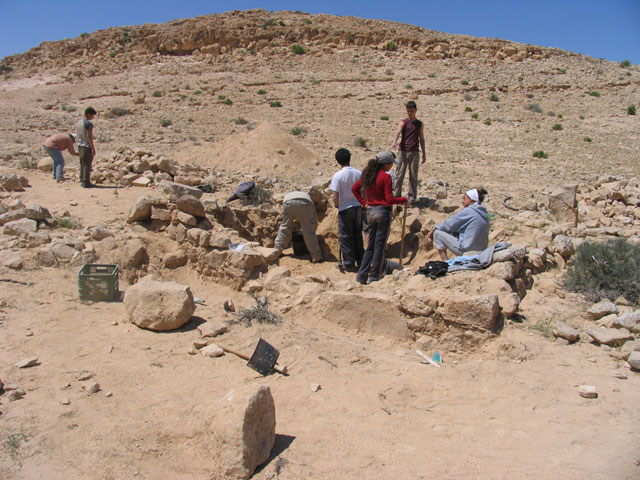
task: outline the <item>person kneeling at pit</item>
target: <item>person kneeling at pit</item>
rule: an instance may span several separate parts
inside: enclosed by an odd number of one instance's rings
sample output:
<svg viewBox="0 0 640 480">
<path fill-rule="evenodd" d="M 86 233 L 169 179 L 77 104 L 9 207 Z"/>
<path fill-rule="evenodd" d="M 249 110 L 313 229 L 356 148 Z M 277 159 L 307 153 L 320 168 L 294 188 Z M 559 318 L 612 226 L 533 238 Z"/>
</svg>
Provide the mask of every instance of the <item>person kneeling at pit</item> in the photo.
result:
<svg viewBox="0 0 640 480">
<path fill-rule="evenodd" d="M 462 255 L 466 252 L 482 251 L 488 247 L 489 235 L 489 218 L 487 210 L 482 204 L 488 192 L 483 188 L 475 188 L 468 191 L 463 195 L 462 204 L 464 208 L 456 214 L 434 227 L 429 236 L 433 240 L 434 246 L 438 251 L 442 260 L 447 261 L 447 249 L 457 256 Z"/>
</svg>

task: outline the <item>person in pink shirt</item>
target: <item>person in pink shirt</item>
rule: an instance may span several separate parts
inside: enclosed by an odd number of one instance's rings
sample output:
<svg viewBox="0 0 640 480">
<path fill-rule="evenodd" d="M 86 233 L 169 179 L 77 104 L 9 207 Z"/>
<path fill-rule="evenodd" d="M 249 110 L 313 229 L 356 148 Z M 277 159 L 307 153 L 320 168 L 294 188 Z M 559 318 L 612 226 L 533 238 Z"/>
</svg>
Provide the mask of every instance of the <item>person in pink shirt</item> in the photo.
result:
<svg viewBox="0 0 640 480">
<path fill-rule="evenodd" d="M 74 146 L 77 138 L 72 134 L 60 133 L 47 137 L 43 143 L 43 150 L 53 159 L 53 178 L 59 183 L 63 181 L 64 158 L 62 152 L 62 151 L 66 150 L 73 156 L 78 156 L 79 154 L 75 151 Z"/>
</svg>

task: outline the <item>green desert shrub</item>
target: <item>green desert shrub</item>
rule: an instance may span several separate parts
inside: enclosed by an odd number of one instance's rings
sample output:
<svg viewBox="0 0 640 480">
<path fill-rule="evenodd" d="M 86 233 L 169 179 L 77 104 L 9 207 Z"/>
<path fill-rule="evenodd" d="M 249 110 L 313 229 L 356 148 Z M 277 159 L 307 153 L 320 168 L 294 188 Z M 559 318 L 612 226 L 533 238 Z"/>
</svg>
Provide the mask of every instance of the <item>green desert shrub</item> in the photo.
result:
<svg viewBox="0 0 640 480">
<path fill-rule="evenodd" d="M 631 104 L 627 109 L 627 113 L 630 115 L 636 115 L 637 111 L 637 108 L 635 104 Z"/>
<path fill-rule="evenodd" d="M 354 146 L 359 147 L 366 148 L 368 144 L 368 140 L 362 137 L 355 137 L 354 140 Z"/>
<path fill-rule="evenodd" d="M 461 84 L 465 86 L 469 85 L 469 82 L 467 80 L 463 80 L 462 79 Z"/>
<path fill-rule="evenodd" d="M 280 101 L 273 101 L 269 103 L 270 107 L 275 108 L 282 107 L 282 105 Z"/>
<path fill-rule="evenodd" d="M 307 133 L 307 129 L 306 127 L 296 126 L 291 130 L 291 134 L 295 136 L 298 136 L 302 134 L 306 134 Z"/>
<path fill-rule="evenodd" d="M 594 90 L 595 91 L 591 91 L 590 90 L 589 95 L 595 97 L 600 97 L 600 93 L 599 92 Z"/>
<path fill-rule="evenodd" d="M 389 120 L 389 116 L 385 115 L 381 115 L 383 116 L 380 116 L 380 120 Z"/>
<path fill-rule="evenodd" d="M 497 94 L 493 93 L 490 97 L 490 100 L 496 102 L 500 101 L 499 100 L 499 96 Z"/>
<path fill-rule="evenodd" d="M 631 66 L 631 62 L 629 60 L 625 60 L 620 63 L 620 67 L 625 68 L 629 68 Z"/>
<path fill-rule="evenodd" d="M 291 48 L 292 52 L 298 55 L 300 55 L 306 53 L 306 49 L 302 46 L 297 44 L 293 44 Z"/>
<path fill-rule="evenodd" d="M 537 104 L 530 104 L 525 107 L 525 109 L 537 113 L 543 113 L 543 109 Z"/>
<path fill-rule="evenodd" d="M 584 139 L 585 142 L 590 143 L 592 142 L 592 138 L 587 136 L 585 136 Z"/>
<path fill-rule="evenodd" d="M 474 119 L 478 119 L 479 118 L 479 114 L 476 112 L 477 113 L 474 113 L 470 116 Z"/>
<path fill-rule="evenodd" d="M 272 192 L 261 185 L 257 184 L 256 185 L 252 192 L 248 195 L 243 198 L 244 203 L 248 205 L 252 205 L 257 206 L 268 203 L 272 203 Z"/>
<path fill-rule="evenodd" d="M 234 123 L 237 125 L 245 125 L 250 122 L 244 118 L 242 117 L 238 117 L 234 119 Z"/>
<path fill-rule="evenodd" d="M 106 113 L 105 112 L 105 117 L 108 118 L 113 118 L 132 114 L 132 111 L 128 109 L 120 107 L 110 107 Z"/>
<path fill-rule="evenodd" d="M 390 41 L 386 44 L 385 49 L 388 51 L 397 51 L 398 47 L 398 46 L 395 41 Z"/>
<path fill-rule="evenodd" d="M 160 97 L 162 96 L 162 92 L 158 90 L 156 90 L 152 92 L 152 96 L 155 97 Z"/>
<path fill-rule="evenodd" d="M 541 150 L 539 151 L 534 151 L 533 153 L 533 157 L 538 158 L 545 158 L 545 159 L 549 157 L 548 153 L 545 152 Z"/>
<path fill-rule="evenodd" d="M 164 118 L 160 120 L 160 125 L 163 127 L 167 127 L 171 125 L 172 123 L 173 122 L 169 119 Z"/>
<path fill-rule="evenodd" d="M 471 107 L 466 107 L 465 110 L 465 112 L 473 112 L 473 108 Z"/>
<path fill-rule="evenodd" d="M 557 131 L 563 130 L 563 125 L 561 124 L 557 123 L 552 126 L 552 130 Z"/>
<path fill-rule="evenodd" d="M 233 103 L 233 102 L 230 98 L 226 98 L 223 102 L 223 104 L 228 105 L 232 105 Z"/>
<path fill-rule="evenodd" d="M 588 300 L 596 302 L 605 299 L 614 300 L 621 296 L 636 305 L 640 300 L 640 245 L 631 243 L 626 238 L 616 238 L 603 243 L 585 242 L 578 247 L 575 255 L 564 280 L 565 287 L 569 290 L 583 294 Z"/>
<path fill-rule="evenodd" d="M 257 92 L 257 94 L 262 95 L 266 94 L 268 92 L 264 89 L 259 89 Z"/>
</svg>

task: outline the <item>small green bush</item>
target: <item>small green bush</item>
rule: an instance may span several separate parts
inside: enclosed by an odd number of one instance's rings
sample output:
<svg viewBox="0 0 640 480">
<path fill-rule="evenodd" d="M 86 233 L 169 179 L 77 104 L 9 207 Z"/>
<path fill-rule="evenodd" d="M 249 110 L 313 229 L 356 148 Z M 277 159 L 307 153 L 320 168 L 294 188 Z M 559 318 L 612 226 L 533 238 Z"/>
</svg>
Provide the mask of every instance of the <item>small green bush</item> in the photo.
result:
<svg viewBox="0 0 640 480">
<path fill-rule="evenodd" d="M 389 68 L 385 70 L 385 74 L 390 76 L 394 75 L 394 73 L 392 69 Z"/>
<path fill-rule="evenodd" d="M 297 126 L 292 129 L 291 132 L 292 135 L 296 136 L 307 133 L 307 129 L 308 128 L 304 127 Z"/>
<path fill-rule="evenodd" d="M 600 97 L 600 93 L 599 92 L 594 90 L 595 91 L 591 91 L 590 90 L 589 95 L 595 97 Z"/>
<path fill-rule="evenodd" d="M 107 118 L 113 118 L 132 114 L 132 111 L 124 108 L 118 107 L 110 107 L 105 114 L 106 119 Z"/>
<path fill-rule="evenodd" d="M 530 104 L 525 107 L 525 109 L 537 113 L 543 113 L 543 109 L 537 104 Z"/>
<path fill-rule="evenodd" d="M 272 192 L 261 185 L 257 184 L 254 189 L 249 195 L 243 197 L 243 202 L 247 205 L 252 205 L 257 206 L 268 203 L 272 203 Z"/>
<path fill-rule="evenodd" d="M 81 222 L 77 218 L 66 216 L 61 217 L 54 217 L 53 222 L 56 227 L 68 229 L 77 229 L 81 227 Z"/>
<path fill-rule="evenodd" d="M 587 136 L 585 136 L 584 139 L 585 142 L 590 143 L 592 142 L 592 138 Z"/>
<path fill-rule="evenodd" d="M 305 24 L 312 24 L 313 22 L 309 19 L 304 19 L 303 22 Z"/>
<path fill-rule="evenodd" d="M 224 95 L 218 95 L 218 100 L 222 101 L 226 99 L 226 96 Z"/>
<path fill-rule="evenodd" d="M 109 54 L 110 57 L 113 58 L 117 55 L 117 52 L 115 51 L 111 51 Z"/>
<path fill-rule="evenodd" d="M 498 95 L 494 93 L 493 93 L 490 98 L 491 101 L 498 102 L 500 100 Z"/>
<path fill-rule="evenodd" d="M 488 117 L 483 123 L 486 125 L 490 126 L 492 123 L 492 122 Z"/>
<path fill-rule="evenodd" d="M 469 85 L 469 82 L 467 80 L 463 80 L 462 79 L 461 84 L 465 86 Z"/>
<path fill-rule="evenodd" d="M 298 55 L 305 54 L 307 50 L 302 46 L 297 44 L 295 44 L 291 46 L 291 49 L 293 53 Z"/>
<path fill-rule="evenodd" d="M 563 130 L 563 125 L 558 123 L 557 123 L 552 126 L 552 130 L 556 131 L 560 131 Z"/>
<path fill-rule="evenodd" d="M 620 63 L 620 67 L 625 68 L 629 68 L 631 66 L 631 62 L 629 60 L 625 60 Z"/>
<path fill-rule="evenodd" d="M 380 120 L 389 120 L 389 116 L 385 115 L 381 116 L 380 115 Z"/>
<path fill-rule="evenodd" d="M 628 116 L 629 115 L 636 115 L 637 111 L 637 108 L 635 104 L 631 104 L 627 109 Z"/>
<path fill-rule="evenodd" d="M 385 49 L 388 51 L 397 51 L 398 47 L 398 46 L 395 41 L 390 41 L 386 44 Z"/>
<path fill-rule="evenodd" d="M 223 102 L 223 104 L 228 105 L 232 105 L 233 103 L 233 102 L 230 98 L 226 98 Z"/>
<path fill-rule="evenodd" d="M 188 123 L 193 123 L 194 121 L 192 117 L 188 117 L 187 120 Z"/>
<path fill-rule="evenodd" d="M 571 266 L 566 274 L 564 284 L 568 290 L 583 294 L 588 300 L 596 302 L 605 299 L 614 300 L 621 296 L 636 305 L 640 300 L 640 245 L 631 243 L 625 238 L 610 239 L 606 243 L 584 242 L 578 247 Z"/>
<path fill-rule="evenodd" d="M 155 97 L 160 97 L 162 96 L 162 92 L 158 91 L 160 90 L 156 90 L 152 92 L 152 96 Z"/>
<path fill-rule="evenodd" d="M 266 94 L 268 92 L 264 89 L 259 89 L 257 92 L 257 94 L 262 95 Z"/>
<path fill-rule="evenodd" d="M 533 157 L 538 158 L 545 158 L 545 159 L 549 157 L 548 153 L 545 152 L 541 150 L 539 151 L 534 151 L 533 153 Z"/>
<path fill-rule="evenodd" d="M 473 113 L 471 117 L 474 119 L 478 119 L 479 118 L 479 114 L 476 112 L 477 113 Z"/>
<path fill-rule="evenodd" d="M 526 95 L 527 98 L 532 99 L 534 98 L 534 94 L 530 93 Z"/>
<path fill-rule="evenodd" d="M 238 118 L 234 119 L 234 123 L 237 125 L 244 125 L 250 122 L 244 118 L 242 117 L 236 117 Z"/>
<path fill-rule="evenodd" d="M 171 125 L 172 123 L 173 122 L 169 119 L 164 118 L 160 120 L 160 125 L 163 127 L 167 127 Z"/>
<path fill-rule="evenodd" d="M 567 70 L 563 68 L 559 68 L 557 69 L 559 73 L 564 74 L 568 71 Z"/>
<path fill-rule="evenodd" d="M 273 101 L 268 105 L 273 108 L 277 108 L 282 107 L 282 105 L 280 101 Z"/>
<path fill-rule="evenodd" d="M 465 112 L 473 112 L 473 108 L 471 107 L 466 107 L 465 110 Z"/>
<path fill-rule="evenodd" d="M 406 87 L 405 88 L 410 90 L 413 89 L 413 85 L 412 84 L 408 84 L 404 86 Z"/>
<path fill-rule="evenodd" d="M 354 138 L 354 146 L 363 148 L 367 148 L 368 144 L 368 140 L 362 137 L 358 137 Z"/>
<path fill-rule="evenodd" d="M 436 74 L 434 73 L 429 73 L 428 76 L 430 78 L 435 78 L 436 76 Z"/>
<path fill-rule="evenodd" d="M 270 18 L 265 20 L 264 20 L 261 26 L 264 29 L 268 28 L 268 27 L 277 25 L 277 21 L 274 19 Z"/>
</svg>

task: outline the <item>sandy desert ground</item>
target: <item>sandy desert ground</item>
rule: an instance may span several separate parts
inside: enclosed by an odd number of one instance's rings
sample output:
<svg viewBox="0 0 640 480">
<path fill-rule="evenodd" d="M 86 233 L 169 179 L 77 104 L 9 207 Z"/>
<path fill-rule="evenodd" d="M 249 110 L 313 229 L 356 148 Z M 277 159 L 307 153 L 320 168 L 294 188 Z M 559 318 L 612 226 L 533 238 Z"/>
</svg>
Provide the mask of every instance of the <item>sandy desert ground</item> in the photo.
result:
<svg viewBox="0 0 640 480">
<path fill-rule="evenodd" d="M 68 181 L 56 185 L 50 174 L 31 167 L 43 156 L 41 145 L 47 135 L 71 130 L 87 106 L 96 108 L 97 164 L 112 164 L 123 147 L 160 155 L 216 175 L 217 191 L 203 198 L 222 201 L 238 183 L 251 178 L 270 187 L 276 198 L 290 190 L 324 184 L 337 169 L 332 155 L 339 146 L 352 150 L 354 166 L 361 168 L 376 152 L 389 146 L 407 100 L 415 100 L 425 127 L 428 161 L 420 167 L 420 195 L 429 198 L 436 181 L 447 186 L 446 205 L 454 206 L 468 187 L 482 185 L 489 190 L 493 237 L 532 249 L 550 241 L 555 224 L 544 211 L 550 193 L 561 184 L 578 184 L 582 200 L 605 174 L 637 186 L 640 175 L 640 123 L 627 106 L 640 104 L 640 69 L 565 52 L 493 40 L 440 34 L 398 24 L 284 12 L 253 11 L 197 20 L 197 25 L 219 22 L 215 46 L 192 45 L 189 51 L 147 53 L 141 32 L 136 45 L 119 44 L 123 29 L 97 32 L 0 63 L 11 67 L 0 81 L 0 174 L 23 174 L 31 185 L 20 192 L 0 192 L 1 204 L 42 205 L 56 217 L 76 218 L 77 230 L 54 229 L 51 235 L 79 237 L 94 226 L 110 228 L 123 238 L 145 237 L 149 259 L 144 270 L 188 286 L 203 301 L 191 321 L 178 330 L 158 333 L 130 324 L 123 302 L 78 302 L 77 266 L 44 267 L 38 263 L 36 249 L 7 234 L 0 235 L 0 248 L 20 253 L 25 263 L 19 271 L 0 265 L 0 379 L 27 392 L 16 402 L 0 395 L 0 477 L 8 479 L 224 478 L 211 441 L 213 407 L 230 388 L 254 382 L 270 387 L 277 407 L 276 443 L 270 459 L 254 473 L 255 479 L 403 479 L 450 478 L 631 479 L 640 477 L 639 377 L 613 349 L 596 346 L 585 333 L 571 346 L 554 339 L 549 326 L 559 319 L 583 332 L 596 323 L 582 316 L 591 303 L 560 286 L 567 267 L 561 264 L 538 273 L 521 301 L 516 316 L 504 320 L 504 328 L 472 344 L 444 333 L 428 344 L 334 322 L 320 299 L 329 289 L 345 289 L 364 298 L 372 292 L 401 297 L 410 276 L 387 277 L 378 285 L 362 287 L 337 269 L 336 213 L 330 209 L 319 227 L 328 261 L 318 266 L 288 253 L 277 262 L 303 284 L 321 282 L 323 290 L 311 300 L 283 309 L 283 292 L 269 291 L 272 306 L 283 311 L 281 325 L 233 325 L 219 342 L 249 353 L 261 336 L 277 347 L 291 374 L 261 377 L 231 354 L 215 359 L 186 353 L 199 335 L 199 324 L 231 320 L 222 303 L 231 299 L 237 307 L 253 307 L 250 294 L 200 274 L 190 264 L 171 270 L 162 267 L 162 257 L 175 243 L 167 237 L 124 222 L 133 204 L 148 189 L 103 182 L 93 189 L 82 189 L 77 182 L 77 160 L 66 155 Z M 463 272 L 424 284 L 428 290 L 477 294 L 485 279 L 476 272 Z M 414 270 L 436 256 L 423 235 L 417 234 L 407 266 Z M 442 369 L 421 362 L 414 350 L 424 345 L 443 354 Z M 76 375 L 84 370 L 92 372 L 102 391 L 89 396 Z M 446 218 L 444 210 L 416 209 L 411 212 L 426 225 Z M 158 36 L 188 37 L 189 23 L 160 26 Z M 236 47 L 224 47 L 223 39 L 243 27 L 248 33 Z M 577 391 L 582 384 L 597 386 L 598 399 L 582 398 Z M 400 218 L 393 225 L 391 254 L 399 255 Z M 332 27 L 355 42 L 323 38 L 323 31 Z M 38 365 L 21 370 L 13 364 L 33 354 Z M 283 30 L 262 45 L 264 25 Z M 624 231 L 637 243 L 638 217 Z M 93 41 L 89 49 L 71 50 L 69 44 Z M 622 300 L 617 304 L 621 314 L 636 309 Z M 292 53 L 291 43 L 304 45 L 305 54 Z M 549 158 L 533 158 L 533 151 L 547 151 Z M 127 289 L 128 278 L 120 278 L 120 291 Z M 506 196 L 519 213 L 504 207 Z M 577 239 L 579 226 L 565 233 Z M 395 38 L 399 49 L 385 48 Z"/>
</svg>

